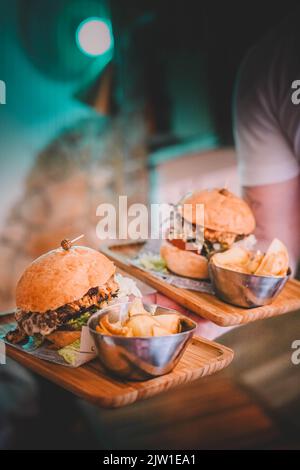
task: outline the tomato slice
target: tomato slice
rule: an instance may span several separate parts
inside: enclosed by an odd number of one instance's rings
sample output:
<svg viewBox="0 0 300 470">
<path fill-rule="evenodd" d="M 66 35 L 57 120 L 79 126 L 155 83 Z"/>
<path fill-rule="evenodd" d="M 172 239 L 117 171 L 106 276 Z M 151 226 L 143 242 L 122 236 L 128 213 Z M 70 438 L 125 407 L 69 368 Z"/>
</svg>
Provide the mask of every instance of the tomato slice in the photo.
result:
<svg viewBox="0 0 300 470">
<path fill-rule="evenodd" d="M 179 249 L 184 250 L 186 249 L 185 245 L 186 245 L 185 241 L 181 239 L 168 239 L 168 242 L 172 244 L 174 246 Z M 197 250 L 187 250 L 193 252 L 197 254 L 199 254 Z"/>
</svg>

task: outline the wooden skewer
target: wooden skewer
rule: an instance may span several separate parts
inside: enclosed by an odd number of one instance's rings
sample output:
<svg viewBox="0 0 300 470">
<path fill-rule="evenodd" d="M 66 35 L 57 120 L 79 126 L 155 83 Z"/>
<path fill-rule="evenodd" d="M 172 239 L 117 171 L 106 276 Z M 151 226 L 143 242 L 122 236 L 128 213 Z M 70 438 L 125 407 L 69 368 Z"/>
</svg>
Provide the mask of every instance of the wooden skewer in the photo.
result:
<svg viewBox="0 0 300 470">
<path fill-rule="evenodd" d="M 70 243 L 74 244 L 72 243 L 74 243 L 85 236 L 86 235 L 82 234 L 81 235 L 77 237 L 70 241 Z"/>
</svg>

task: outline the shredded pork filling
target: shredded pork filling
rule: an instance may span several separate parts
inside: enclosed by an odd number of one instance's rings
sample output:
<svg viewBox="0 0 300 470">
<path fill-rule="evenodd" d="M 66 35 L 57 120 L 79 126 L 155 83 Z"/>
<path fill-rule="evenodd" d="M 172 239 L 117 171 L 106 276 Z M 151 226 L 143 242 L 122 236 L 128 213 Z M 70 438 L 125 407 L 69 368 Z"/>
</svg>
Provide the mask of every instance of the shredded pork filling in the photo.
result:
<svg viewBox="0 0 300 470">
<path fill-rule="evenodd" d="M 204 231 L 204 238 L 211 243 L 219 243 L 222 245 L 227 245 L 229 248 L 236 240 L 236 239 L 240 237 L 239 235 L 228 232 L 222 232 L 209 229 L 205 228 Z"/>
<path fill-rule="evenodd" d="M 106 284 L 105 286 L 91 288 L 82 298 L 73 302 L 67 304 L 54 310 L 50 310 L 42 314 L 35 312 L 28 312 L 18 309 L 15 314 L 15 318 L 18 326 L 16 330 L 7 334 L 7 339 L 12 342 L 20 342 L 27 336 L 31 336 L 35 334 L 47 335 L 66 324 L 67 321 L 88 311 L 94 307 L 99 307 L 103 306 L 103 302 L 109 301 L 116 296 L 119 287 L 113 276 Z"/>
</svg>

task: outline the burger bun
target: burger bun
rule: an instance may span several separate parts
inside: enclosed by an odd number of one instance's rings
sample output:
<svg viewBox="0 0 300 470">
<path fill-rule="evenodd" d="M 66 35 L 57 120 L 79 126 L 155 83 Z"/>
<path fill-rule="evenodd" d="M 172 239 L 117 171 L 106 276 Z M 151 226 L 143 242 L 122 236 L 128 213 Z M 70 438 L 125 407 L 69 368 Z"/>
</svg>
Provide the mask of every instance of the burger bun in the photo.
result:
<svg viewBox="0 0 300 470">
<path fill-rule="evenodd" d="M 226 189 L 214 189 L 208 190 L 197 191 L 183 200 L 181 207 L 181 214 L 185 220 L 191 223 L 202 226 L 208 229 L 221 232 L 226 232 L 239 235 L 247 235 L 253 232 L 255 228 L 255 218 L 248 204 L 241 198 L 235 195 Z M 197 205 L 203 205 L 204 213 L 201 209 L 197 210 Z"/>
<path fill-rule="evenodd" d="M 208 272 L 208 262 L 205 257 L 194 252 L 180 249 L 174 246 L 170 242 L 165 242 L 161 247 L 160 252 L 161 256 L 165 261 L 169 270 L 178 275 L 191 278 L 200 279 L 206 279 L 209 277 Z"/>
<path fill-rule="evenodd" d="M 82 246 L 72 246 L 68 251 L 61 248 L 49 252 L 36 259 L 26 269 L 18 282 L 16 289 L 16 304 L 19 309 L 28 312 L 33 312 L 44 313 L 50 310 L 54 310 L 64 305 L 80 299 L 93 287 L 103 286 L 115 272 L 115 265 L 105 256 L 99 252 L 90 248 Z"/>
</svg>

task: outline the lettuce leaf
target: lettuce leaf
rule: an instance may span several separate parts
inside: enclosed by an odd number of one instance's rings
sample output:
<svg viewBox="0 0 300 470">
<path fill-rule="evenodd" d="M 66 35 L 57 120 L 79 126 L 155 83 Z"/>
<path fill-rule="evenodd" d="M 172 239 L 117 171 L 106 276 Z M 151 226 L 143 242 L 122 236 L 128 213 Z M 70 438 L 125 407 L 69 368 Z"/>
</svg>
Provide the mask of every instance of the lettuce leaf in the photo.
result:
<svg viewBox="0 0 300 470">
<path fill-rule="evenodd" d="M 150 253 L 146 253 L 142 255 L 141 255 L 138 259 L 139 264 L 144 268 L 148 270 L 157 271 L 157 272 L 166 273 L 167 271 L 167 266 L 165 261 L 158 255 Z"/>
<path fill-rule="evenodd" d="M 85 326 L 87 323 L 90 317 L 93 312 L 89 311 L 90 312 L 86 312 L 79 316 L 74 318 L 72 318 L 66 322 L 66 325 L 70 327 L 72 330 L 79 331 L 82 329 L 82 326 Z"/>
<path fill-rule="evenodd" d="M 76 363 L 76 355 L 80 350 L 80 339 L 79 339 L 67 346 L 59 350 L 58 349 L 58 354 L 69 364 L 70 364 L 75 367 Z"/>
</svg>

